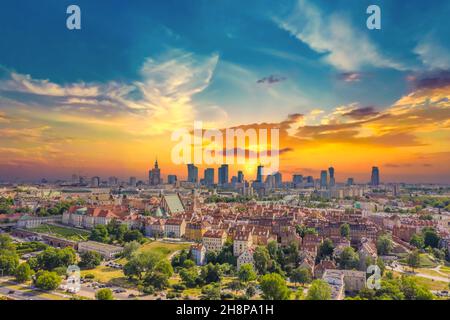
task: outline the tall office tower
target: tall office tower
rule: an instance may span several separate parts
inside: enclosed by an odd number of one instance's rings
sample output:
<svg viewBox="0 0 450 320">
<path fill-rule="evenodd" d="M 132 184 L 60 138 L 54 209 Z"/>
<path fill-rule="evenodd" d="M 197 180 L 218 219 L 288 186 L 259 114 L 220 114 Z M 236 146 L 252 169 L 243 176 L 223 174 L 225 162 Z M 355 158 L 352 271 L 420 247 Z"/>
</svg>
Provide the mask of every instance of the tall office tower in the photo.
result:
<svg viewBox="0 0 450 320">
<path fill-rule="evenodd" d="M 300 186 L 303 182 L 303 176 L 298 174 L 294 174 L 292 177 L 292 181 L 294 185 L 294 187 L 296 187 Z"/>
<path fill-rule="evenodd" d="M 135 187 L 137 182 L 137 181 L 136 177 L 130 177 L 129 179 L 129 183 L 131 187 Z"/>
<path fill-rule="evenodd" d="M 398 184 L 394 184 L 393 187 L 392 193 L 393 191 L 393 197 L 394 195 L 396 197 L 400 195 L 400 186 Z"/>
<path fill-rule="evenodd" d="M 322 189 L 326 189 L 328 185 L 327 175 L 327 171 L 326 170 L 322 170 L 320 176 L 320 188 Z"/>
<path fill-rule="evenodd" d="M 281 187 L 282 183 L 282 174 L 280 172 L 277 172 L 273 175 L 274 177 L 275 188 L 276 187 L 278 188 Z"/>
<path fill-rule="evenodd" d="M 371 180 L 371 185 L 374 186 L 379 186 L 380 182 L 379 169 L 378 167 L 372 167 Z"/>
<path fill-rule="evenodd" d="M 260 165 L 257 168 L 257 173 L 256 182 L 262 183 L 263 181 L 262 175 L 263 167 L 264 166 Z"/>
<path fill-rule="evenodd" d="M 83 176 L 79 176 L 79 184 L 82 185 L 87 185 L 87 178 Z"/>
<path fill-rule="evenodd" d="M 234 186 L 237 182 L 238 184 L 238 180 L 237 176 L 232 176 L 231 180 L 231 184 Z"/>
<path fill-rule="evenodd" d="M 199 182 L 198 181 L 198 167 L 192 164 L 188 164 L 187 166 L 188 172 L 188 182 L 195 183 Z"/>
<path fill-rule="evenodd" d="M 354 183 L 354 178 L 348 178 L 347 181 L 347 186 L 352 186 Z"/>
<path fill-rule="evenodd" d="M 238 178 L 237 182 L 239 183 L 243 183 L 244 181 L 244 175 L 242 171 L 238 171 L 237 176 L 237 180 Z"/>
<path fill-rule="evenodd" d="M 210 186 L 214 185 L 214 168 L 206 168 L 204 171 L 204 182 L 206 186 Z"/>
<path fill-rule="evenodd" d="M 228 183 L 228 164 L 222 164 L 218 171 L 218 183 L 219 185 L 223 185 Z"/>
<path fill-rule="evenodd" d="M 95 187 L 95 188 L 99 187 L 100 183 L 100 178 L 97 176 L 93 177 L 91 179 L 91 187 Z"/>
<path fill-rule="evenodd" d="M 118 178 L 113 176 L 111 177 L 109 177 L 108 180 L 108 185 L 111 186 L 117 186 L 118 184 Z"/>
<path fill-rule="evenodd" d="M 307 183 L 310 184 L 314 184 L 314 178 L 312 176 L 308 176 L 307 179 Z"/>
<path fill-rule="evenodd" d="M 160 185 L 162 182 L 160 169 L 159 169 L 157 160 L 155 160 L 154 168 L 149 171 L 149 185 L 156 186 L 156 185 Z"/>
<path fill-rule="evenodd" d="M 265 182 L 265 184 L 266 188 L 271 189 L 275 188 L 275 176 L 273 175 L 267 175 Z"/>
<path fill-rule="evenodd" d="M 72 176 L 72 180 L 70 181 L 74 184 L 77 184 L 79 182 L 79 178 L 78 175 L 74 174 Z"/>
<path fill-rule="evenodd" d="M 332 187 L 336 186 L 335 185 L 334 168 L 332 167 L 331 166 L 328 170 L 330 178 L 329 182 L 329 186 Z"/>
<path fill-rule="evenodd" d="M 168 184 L 175 184 L 177 181 L 177 176 L 172 174 L 173 175 L 168 175 Z"/>
</svg>

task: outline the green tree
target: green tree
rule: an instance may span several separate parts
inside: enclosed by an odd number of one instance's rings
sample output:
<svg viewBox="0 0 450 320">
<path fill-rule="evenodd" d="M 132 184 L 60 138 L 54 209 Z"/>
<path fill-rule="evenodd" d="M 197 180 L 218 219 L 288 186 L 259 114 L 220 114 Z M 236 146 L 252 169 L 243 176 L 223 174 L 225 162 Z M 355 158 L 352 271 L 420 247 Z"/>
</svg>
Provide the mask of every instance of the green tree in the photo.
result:
<svg viewBox="0 0 450 320">
<path fill-rule="evenodd" d="M 340 234 L 342 237 L 349 238 L 350 234 L 350 227 L 348 223 L 343 223 L 345 224 L 341 224 L 340 229 Z"/>
<path fill-rule="evenodd" d="M 200 276 L 203 282 L 207 284 L 214 282 L 220 282 L 221 280 L 222 274 L 222 270 L 219 264 L 217 264 L 213 265 L 212 263 L 208 263 L 207 265 L 202 267 L 201 270 Z"/>
<path fill-rule="evenodd" d="M 169 281 L 169 278 L 167 274 L 161 272 L 155 271 L 154 272 L 148 273 L 145 279 L 145 283 L 152 286 L 157 289 L 161 290 L 166 288 L 169 284 L 168 279 Z"/>
<path fill-rule="evenodd" d="M 333 253 L 334 247 L 333 243 L 329 238 L 325 239 L 319 247 L 317 256 L 317 260 L 320 261 L 327 257 L 331 257 Z"/>
<path fill-rule="evenodd" d="M 124 240 L 124 236 L 125 234 L 128 230 L 128 226 L 125 224 L 120 223 L 117 219 L 112 219 L 106 226 L 110 240 L 111 241 L 116 241 L 121 242 Z"/>
<path fill-rule="evenodd" d="M 220 292 L 220 286 L 216 284 L 210 284 L 203 287 L 202 287 L 201 291 L 202 293 L 201 300 L 219 300 L 221 299 Z"/>
<path fill-rule="evenodd" d="M 238 276 L 239 280 L 245 283 L 255 280 L 257 277 L 252 264 L 242 264 L 238 272 Z"/>
<path fill-rule="evenodd" d="M 215 261 L 215 263 L 223 264 L 227 263 L 236 266 L 237 262 L 237 257 L 234 256 L 233 251 L 233 244 L 231 241 L 227 241 L 224 245 L 222 249 L 217 255 Z"/>
<path fill-rule="evenodd" d="M 303 285 L 312 281 L 312 277 L 311 273 L 309 269 L 304 267 L 298 267 L 292 271 L 292 273 L 290 277 L 291 281 L 292 281 L 296 284 L 297 283 L 301 283 L 299 284 Z"/>
<path fill-rule="evenodd" d="M 35 286 L 39 288 L 45 290 L 49 291 L 50 290 L 54 290 L 58 288 L 61 282 L 61 277 L 55 272 L 54 272 L 42 270 L 36 274 Z"/>
<path fill-rule="evenodd" d="M 303 238 L 308 234 L 312 234 L 316 235 L 318 234 L 316 229 L 314 228 L 308 227 L 304 225 L 296 225 L 296 231 L 298 235 L 302 238 Z"/>
<path fill-rule="evenodd" d="M 248 298 L 252 298 L 256 293 L 256 290 L 255 285 L 251 284 L 249 284 L 246 289 L 246 293 L 245 293 Z"/>
<path fill-rule="evenodd" d="M 137 277 L 140 281 L 146 273 L 151 272 L 162 259 L 161 255 L 155 252 L 144 252 L 134 256 L 124 265 L 123 270 L 124 274 L 130 278 Z"/>
<path fill-rule="evenodd" d="M 406 300 L 433 300 L 434 297 L 432 293 L 425 287 L 418 284 L 417 280 L 413 277 L 407 276 L 402 276 L 400 282 L 400 287 L 404 295 Z"/>
<path fill-rule="evenodd" d="M 171 263 L 174 268 L 183 266 L 185 260 L 189 259 L 191 254 L 186 250 L 182 249 L 179 254 L 177 254 L 172 257 Z M 214 258 L 215 260 L 215 255 Z M 210 252 L 212 252 L 211 250 Z"/>
<path fill-rule="evenodd" d="M 171 264 L 168 260 L 164 259 L 161 259 L 156 265 L 154 269 L 155 272 L 159 272 L 165 275 L 169 278 L 172 276 L 174 272 L 173 268 Z M 191 260 L 187 260 L 185 261 L 189 261 Z"/>
<path fill-rule="evenodd" d="M 422 235 L 418 234 L 414 234 L 411 238 L 410 240 L 410 244 L 413 246 L 414 246 L 419 249 L 422 249 L 424 246 L 424 239 Z"/>
<path fill-rule="evenodd" d="M 271 258 L 272 259 L 276 259 L 278 255 L 278 245 L 276 241 L 274 240 L 268 242 L 267 247 L 269 254 Z"/>
<path fill-rule="evenodd" d="M 5 234 L 0 234 L 0 252 L 4 250 L 9 251 L 13 251 L 15 250 L 15 246 L 10 236 Z"/>
<path fill-rule="evenodd" d="M 190 259 L 188 259 L 184 261 L 183 266 L 183 267 L 188 269 L 194 267 L 196 265 L 194 261 Z"/>
<path fill-rule="evenodd" d="M 90 240 L 105 243 L 109 243 L 110 241 L 110 239 L 108 231 L 106 226 L 105 225 L 101 225 L 99 224 L 94 227 L 89 237 Z"/>
<path fill-rule="evenodd" d="M 330 300 L 331 298 L 331 289 L 328 283 L 322 280 L 314 280 L 309 288 L 306 298 L 306 300 Z"/>
<path fill-rule="evenodd" d="M 17 282 L 22 283 L 27 281 L 30 280 L 33 273 L 28 263 L 24 262 L 18 266 L 15 273 L 15 277 Z"/>
<path fill-rule="evenodd" d="M 404 295 L 400 288 L 398 281 L 399 280 L 393 279 L 384 279 L 386 280 L 381 280 L 381 284 L 380 289 L 376 290 L 375 298 L 373 299 L 378 300 L 402 300 L 404 299 Z"/>
<path fill-rule="evenodd" d="M 52 270 L 59 267 L 68 267 L 76 262 L 76 253 L 74 249 L 70 247 L 67 247 L 63 249 L 59 249 L 51 247 L 47 247 L 43 252 L 36 256 L 34 260 L 31 259 L 28 261 L 31 267 L 36 271 L 41 269 L 46 270 Z"/>
<path fill-rule="evenodd" d="M 440 238 L 435 229 L 433 228 L 424 228 L 422 231 L 423 236 L 424 240 L 424 247 L 438 248 L 440 242 Z"/>
<path fill-rule="evenodd" d="M 81 260 L 78 264 L 81 268 L 88 269 L 92 269 L 100 265 L 102 260 L 102 256 L 99 253 L 91 251 L 88 251 L 81 254 L 80 255 Z"/>
<path fill-rule="evenodd" d="M 122 252 L 122 256 L 127 259 L 131 259 L 131 258 L 137 251 L 140 247 L 141 246 L 139 242 L 135 241 L 131 241 L 131 242 L 126 243 Z"/>
<path fill-rule="evenodd" d="M 267 271 L 270 264 L 270 260 L 271 260 L 268 249 L 267 248 L 262 246 L 258 246 L 255 250 L 253 256 L 255 267 L 255 268 L 259 274 L 265 274 Z"/>
<path fill-rule="evenodd" d="M 197 266 L 193 268 L 186 269 L 184 268 L 180 269 L 179 273 L 182 281 L 187 287 L 192 288 L 196 286 L 198 281 L 199 276 L 199 272 Z"/>
<path fill-rule="evenodd" d="M 276 273 L 271 273 L 265 275 L 261 277 L 260 282 L 261 289 L 263 292 L 264 298 L 270 300 L 285 300 L 289 299 L 290 293 L 286 283 L 285 279 Z"/>
<path fill-rule="evenodd" d="M 133 229 L 135 230 L 127 230 L 123 237 L 123 239 L 125 242 L 129 242 L 134 241 L 141 242 L 143 239 L 143 235 L 139 230 Z"/>
<path fill-rule="evenodd" d="M 113 294 L 111 290 L 107 288 L 105 288 L 97 291 L 95 295 L 97 300 L 114 300 Z"/>
<path fill-rule="evenodd" d="M 414 269 L 419 267 L 420 265 L 420 252 L 417 250 L 413 250 L 407 257 L 407 263 L 413 270 L 414 273 Z"/>
<path fill-rule="evenodd" d="M 3 274 L 6 275 L 12 275 L 15 273 L 16 269 L 19 265 L 19 257 L 16 253 L 15 251 L 1 250 L 0 253 L 0 269 L 3 270 Z"/>
<path fill-rule="evenodd" d="M 359 264 L 359 257 L 358 255 L 352 247 L 347 247 L 342 250 L 342 251 L 339 257 L 339 264 L 342 269 L 353 269 L 358 268 Z"/>
<path fill-rule="evenodd" d="M 387 255 L 391 253 L 393 246 L 393 244 L 391 238 L 387 235 L 382 235 L 377 239 L 376 248 L 377 246 L 377 251 L 379 255 Z"/>
</svg>

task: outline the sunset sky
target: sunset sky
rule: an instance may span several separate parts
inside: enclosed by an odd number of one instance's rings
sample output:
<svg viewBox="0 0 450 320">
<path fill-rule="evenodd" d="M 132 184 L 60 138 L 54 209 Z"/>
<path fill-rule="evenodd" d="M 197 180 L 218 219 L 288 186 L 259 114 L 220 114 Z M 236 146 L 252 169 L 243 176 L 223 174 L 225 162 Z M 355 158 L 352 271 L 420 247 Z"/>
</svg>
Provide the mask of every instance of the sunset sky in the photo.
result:
<svg viewBox="0 0 450 320">
<path fill-rule="evenodd" d="M 379 166 L 382 182 L 425 182 L 450 183 L 450 23 L 450 2 L 446 0 L 421 1 L 309 0 L 198 0 L 140 1 L 46 0 L 42 1 L 19 0 L 0 2 L 0 180 L 67 179 L 73 174 L 128 177 L 133 176 L 144 179 L 157 156 L 165 180 L 167 173 L 186 177 L 186 166 L 172 163 L 171 151 L 176 142 L 170 140 L 173 130 L 184 128 L 192 131 L 194 121 L 203 121 L 206 128 L 280 128 L 280 167 L 284 180 L 290 180 L 293 173 L 318 177 L 320 170 L 334 166 L 338 183 L 354 176 L 356 182 L 369 182 L 371 166 Z M 66 27 L 66 7 L 71 4 L 79 4 L 82 14 L 82 30 L 69 31 Z M 366 7 L 377 3 L 382 9 L 382 30 L 366 29 Z M 230 176 L 242 168 L 248 179 L 255 179 L 255 165 L 230 167 Z"/>
</svg>

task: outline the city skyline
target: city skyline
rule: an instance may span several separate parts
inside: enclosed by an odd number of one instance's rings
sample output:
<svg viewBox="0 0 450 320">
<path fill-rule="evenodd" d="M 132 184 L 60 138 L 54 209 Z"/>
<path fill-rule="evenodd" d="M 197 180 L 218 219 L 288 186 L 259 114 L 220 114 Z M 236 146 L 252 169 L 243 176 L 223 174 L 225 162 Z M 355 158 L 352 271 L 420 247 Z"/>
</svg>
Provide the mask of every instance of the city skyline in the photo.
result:
<svg viewBox="0 0 450 320">
<path fill-rule="evenodd" d="M 182 128 L 191 131 L 194 121 L 203 121 L 205 128 L 279 129 L 280 171 L 287 175 L 297 174 L 314 175 L 332 165 L 338 169 L 336 181 L 344 181 L 351 176 L 357 181 L 371 181 L 367 173 L 373 165 L 383 171 L 383 182 L 450 183 L 450 53 L 450 46 L 444 40 L 450 29 L 446 18 L 450 3 L 439 0 L 434 5 L 379 1 L 383 11 L 382 30 L 368 30 L 365 25 L 367 4 L 356 1 L 324 1 L 290 0 L 277 4 L 266 1 L 211 3 L 199 1 L 189 5 L 183 4 L 138 2 L 133 6 L 110 5 L 105 15 L 102 4 L 82 0 L 77 2 L 83 13 L 83 28 L 72 32 L 65 27 L 66 7 L 64 3 L 29 4 L 26 8 L 16 3 L 3 3 L 0 12 L 0 25 L 4 39 L 0 48 L 0 181 L 35 181 L 43 178 L 62 179 L 74 173 L 91 176 L 134 176 L 142 178 L 149 169 L 149 162 L 157 156 L 164 169 L 164 179 L 169 174 L 184 176 L 185 167 L 171 163 L 171 150 L 176 143 L 170 140 L 171 131 Z M 246 177 L 255 175 L 256 164 L 230 167 L 230 177 L 241 169 Z M 34 32 L 41 34 L 44 40 L 37 42 Z M 173 5 L 184 15 L 173 14 Z M 16 15 L 28 17 L 18 21 Z M 135 22 L 129 23 L 130 15 Z"/>
</svg>

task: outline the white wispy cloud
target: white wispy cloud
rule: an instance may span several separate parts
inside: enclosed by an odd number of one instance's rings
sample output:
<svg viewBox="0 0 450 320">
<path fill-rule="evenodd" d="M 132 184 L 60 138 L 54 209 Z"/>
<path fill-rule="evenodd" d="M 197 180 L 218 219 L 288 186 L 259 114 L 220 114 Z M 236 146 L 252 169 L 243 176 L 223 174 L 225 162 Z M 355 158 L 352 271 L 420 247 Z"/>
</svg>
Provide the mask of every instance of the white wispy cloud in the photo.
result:
<svg viewBox="0 0 450 320">
<path fill-rule="evenodd" d="M 279 17 L 273 18 L 279 27 L 285 30 L 307 45 L 315 51 L 324 55 L 324 61 L 338 69 L 344 71 L 357 71 L 366 66 L 390 68 L 404 70 L 404 66 L 400 63 L 386 57 L 378 49 L 362 32 L 358 32 L 352 25 L 349 19 L 345 16 L 339 13 L 326 14 L 307 0 L 298 0 L 296 5 L 291 14 L 286 17 Z"/>
<path fill-rule="evenodd" d="M 419 41 L 413 52 L 418 55 L 423 65 L 430 69 L 438 69 L 445 70 L 450 69 L 450 52 L 437 41 L 430 36 L 428 36 Z"/>
<path fill-rule="evenodd" d="M 0 97 L 7 95 L 8 99 L 0 99 L 0 107 L 6 110 L 10 107 L 10 99 L 16 99 L 22 106 L 32 108 L 37 112 L 45 110 L 49 120 L 57 119 L 60 121 L 74 123 L 110 125 L 134 135 L 149 135 L 160 134 L 173 128 L 188 123 L 192 124 L 197 107 L 193 101 L 194 95 L 203 91 L 210 83 L 219 57 L 216 53 L 209 56 L 198 56 L 189 52 L 173 49 L 160 56 L 146 59 L 140 70 L 140 79 L 128 83 L 111 81 L 107 83 L 79 83 L 58 84 L 46 79 L 35 79 L 30 75 L 11 72 L 0 80 Z M 9 93 L 15 93 L 14 98 Z M 1 118 L 5 118 L 3 112 Z"/>
</svg>

